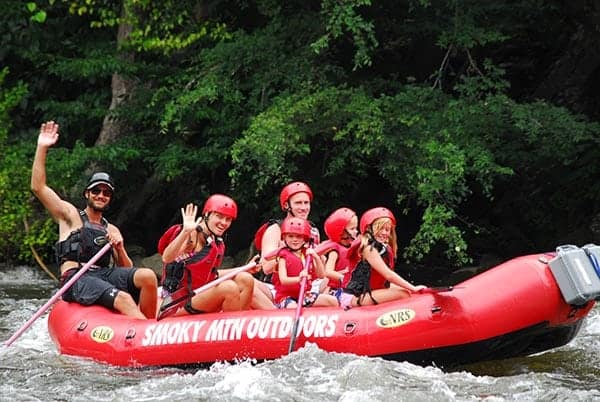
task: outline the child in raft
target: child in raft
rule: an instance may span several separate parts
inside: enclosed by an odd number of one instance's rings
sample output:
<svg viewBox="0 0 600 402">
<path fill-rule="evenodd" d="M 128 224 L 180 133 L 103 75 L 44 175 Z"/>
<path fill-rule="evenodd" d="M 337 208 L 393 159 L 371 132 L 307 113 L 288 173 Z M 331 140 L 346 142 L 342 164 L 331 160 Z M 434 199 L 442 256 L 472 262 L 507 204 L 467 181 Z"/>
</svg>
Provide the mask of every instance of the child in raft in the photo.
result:
<svg viewBox="0 0 600 402">
<path fill-rule="evenodd" d="M 347 256 L 347 252 L 353 241 L 358 236 L 358 218 L 356 213 L 352 209 L 345 207 L 337 209 L 328 216 L 324 224 L 324 230 L 328 238 L 327 240 L 319 244 L 316 248 L 318 254 L 324 256 L 326 276 L 328 280 L 328 293 L 337 297 L 341 294 L 343 286 L 349 278 L 349 262 Z"/>
<path fill-rule="evenodd" d="M 383 206 L 367 210 L 361 217 L 359 226 L 361 234 L 353 243 L 348 252 L 348 257 L 352 270 L 349 280 L 339 298 L 341 307 L 345 309 L 363 305 L 372 305 L 409 297 L 411 293 L 415 293 L 427 288 L 421 285 L 415 286 L 394 272 L 393 268 L 397 248 L 395 226 L 396 228 L 396 220 L 392 212 Z"/>
<path fill-rule="evenodd" d="M 289 217 L 281 223 L 281 236 L 285 246 L 278 251 L 277 266 L 272 279 L 275 290 L 275 302 L 278 308 L 295 308 L 300 301 L 304 307 L 315 306 L 338 306 L 337 299 L 331 295 L 311 291 L 311 284 L 313 277 L 313 272 L 316 278 L 325 278 L 325 272 L 324 263 L 312 247 L 307 247 L 311 234 L 311 227 L 309 222 L 303 218 Z M 305 293 L 301 296 L 302 300 L 298 301 L 302 278 L 306 278 Z"/>
</svg>

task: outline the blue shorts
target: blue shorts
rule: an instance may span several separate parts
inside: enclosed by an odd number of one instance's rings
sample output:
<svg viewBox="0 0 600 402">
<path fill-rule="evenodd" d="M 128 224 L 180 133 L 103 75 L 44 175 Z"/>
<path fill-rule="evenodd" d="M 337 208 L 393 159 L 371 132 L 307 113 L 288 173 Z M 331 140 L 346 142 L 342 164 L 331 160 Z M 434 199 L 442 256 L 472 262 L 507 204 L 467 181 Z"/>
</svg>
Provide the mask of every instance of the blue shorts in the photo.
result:
<svg viewBox="0 0 600 402">
<path fill-rule="evenodd" d="M 62 295 L 62 299 L 68 302 L 76 302 L 83 305 L 100 305 L 114 310 L 114 301 L 119 290 L 129 293 L 137 304 L 139 300 L 140 290 L 134 286 L 133 278 L 137 268 L 128 268 L 116 267 L 112 268 L 102 267 L 99 268 L 91 268 L 87 271 Z M 79 270 L 76 267 L 65 272 L 61 278 L 61 287 Z"/>
<path fill-rule="evenodd" d="M 310 292 L 310 291 L 305 293 L 305 296 L 303 300 L 303 307 L 309 307 L 313 305 L 320 294 L 317 292 Z M 297 303 L 296 298 L 290 297 L 288 296 L 280 302 L 276 304 L 276 307 L 280 309 L 285 309 L 291 303 Z"/>
</svg>

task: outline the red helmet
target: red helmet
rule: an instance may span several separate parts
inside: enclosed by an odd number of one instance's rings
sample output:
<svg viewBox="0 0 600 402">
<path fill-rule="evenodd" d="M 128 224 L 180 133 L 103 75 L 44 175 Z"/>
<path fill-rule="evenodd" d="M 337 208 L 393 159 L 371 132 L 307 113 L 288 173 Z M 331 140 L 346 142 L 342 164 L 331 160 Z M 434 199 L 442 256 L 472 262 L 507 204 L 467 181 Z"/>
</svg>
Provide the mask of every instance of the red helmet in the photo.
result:
<svg viewBox="0 0 600 402">
<path fill-rule="evenodd" d="M 285 186 L 282 190 L 280 194 L 280 205 L 282 210 L 286 211 L 286 204 L 291 196 L 298 193 L 303 192 L 307 193 L 311 202 L 313 198 L 313 193 L 309 186 L 305 183 L 301 182 L 292 182 Z"/>
<path fill-rule="evenodd" d="M 285 234 L 294 234 L 301 235 L 307 241 L 311 238 L 311 226 L 307 220 L 295 217 L 288 217 L 282 222 L 281 227 L 281 231 L 282 239 Z"/>
<path fill-rule="evenodd" d="M 221 194 L 214 194 L 209 197 L 206 201 L 204 205 L 203 211 L 203 215 L 212 212 L 217 212 L 225 216 L 231 217 L 232 219 L 236 219 L 237 215 L 237 206 L 235 202 L 232 198 Z"/>
<path fill-rule="evenodd" d="M 391 219 L 393 227 L 396 225 L 396 220 L 392 212 L 388 209 L 384 207 L 378 207 L 367 210 L 361 217 L 359 227 L 361 233 L 364 233 L 367 227 L 373 223 L 376 219 L 383 218 L 387 218 Z"/>
<path fill-rule="evenodd" d="M 353 210 L 345 207 L 338 209 L 331 213 L 324 223 L 324 228 L 325 232 L 329 239 L 339 244 L 344 233 L 345 228 L 348 224 L 348 223 L 356 214 Z"/>
</svg>

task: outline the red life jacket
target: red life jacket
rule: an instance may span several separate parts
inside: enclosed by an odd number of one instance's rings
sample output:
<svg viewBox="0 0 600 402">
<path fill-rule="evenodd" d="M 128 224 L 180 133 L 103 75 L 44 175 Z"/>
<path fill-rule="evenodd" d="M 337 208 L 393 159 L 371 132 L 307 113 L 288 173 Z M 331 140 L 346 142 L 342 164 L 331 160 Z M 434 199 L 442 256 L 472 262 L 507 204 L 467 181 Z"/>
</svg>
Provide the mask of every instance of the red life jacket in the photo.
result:
<svg viewBox="0 0 600 402">
<path fill-rule="evenodd" d="M 269 220 L 261 225 L 257 230 L 254 237 L 254 245 L 256 249 L 256 250 L 261 251 L 262 247 L 262 239 L 264 235 L 264 234 L 268 228 L 269 227 L 274 224 L 280 225 L 281 224 L 281 220 L 273 219 L 269 219 Z"/>
<path fill-rule="evenodd" d="M 287 297 L 297 299 L 300 291 L 300 283 L 296 283 L 291 285 L 285 285 L 281 283 L 278 270 L 277 268 L 273 273 L 272 282 L 275 288 L 275 302 L 279 303 Z M 278 259 L 281 258 L 285 259 L 287 275 L 290 277 L 297 277 L 304 268 L 304 259 L 297 256 L 293 251 L 286 247 L 281 249 L 278 255 Z M 310 289 L 312 281 L 308 278 L 305 289 Z M 304 249 L 303 251 L 303 257 L 305 258 Z"/>
<path fill-rule="evenodd" d="M 174 262 L 164 265 L 161 280 L 162 285 L 168 284 L 169 287 L 179 289 L 187 286 L 190 291 L 196 289 L 217 278 L 217 268 L 221 265 L 225 250 L 224 242 L 219 237 L 214 241 L 212 237 L 208 237 L 206 245 L 201 250 L 190 255 L 184 255 L 177 258 Z M 168 245 L 177 235 L 181 230 L 181 225 L 174 225 L 165 232 L 159 241 L 159 251 L 164 251 Z M 177 281 L 176 286 L 168 282 Z"/>
<path fill-rule="evenodd" d="M 157 246 L 157 250 L 160 255 L 162 255 L 167 247 L 175 238 L 180 232 L 182 228 L 182 225 L 178 224 L 170 227 L 161 237 L 158 242 Z"/>
<path fill-rule="evenodd" d="M 336 261 L 335 268 L 334 266 L 335 271 L 340 271 L 348 269 L 348 273 L 344 274 L 344 278 L 342 281 L 342 285 L 349 280 L 350 268 L 351 267 L 350 262 L 348 258 L 348 250 L 350 249 L 338 243 L 331 240 L 326 240 L 315 247 L 315 251 L 320 255 L 327 255 L 333 251 L 337 253 L 338 257 Z M 336 283 L 329 282 L 331 288 L 337 288 Z"/>
</svg>

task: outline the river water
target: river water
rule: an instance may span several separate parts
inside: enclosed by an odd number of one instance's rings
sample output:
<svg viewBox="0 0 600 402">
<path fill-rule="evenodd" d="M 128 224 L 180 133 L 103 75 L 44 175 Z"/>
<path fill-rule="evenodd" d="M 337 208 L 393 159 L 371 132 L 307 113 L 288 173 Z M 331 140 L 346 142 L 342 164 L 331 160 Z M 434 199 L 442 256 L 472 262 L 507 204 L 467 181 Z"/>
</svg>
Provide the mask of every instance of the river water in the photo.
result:
<svg viewBox="0 0 600 402">
<path fill-rule="evenodd" d="M 435 367 L 421 367 L 407 363 L 324 352 L 311 345 L 278 360 L 263 363 L 215 364 L 205 369 L 126 369 L 114 367 L 79 358 L 59 355 L 47 334 L 47 314 L 41 317 L 9 347 L 0 346 L 0 401 L 246 401 L 391 401 L 600 401 L 600 307 L 595 307 L 581 331 L 571 343 L 560 348 L 529 357 L 482 363 L 458 368 L 448 373 Z M 2 345 L 51 297 L 57 285 L 39 269 L 28 267 L 0 267 L 0 340 Z"/>
</svg>

